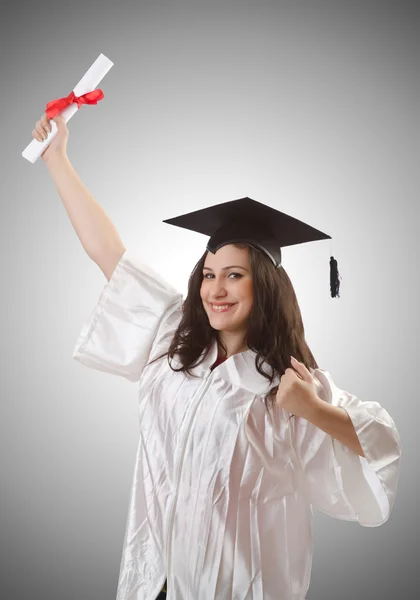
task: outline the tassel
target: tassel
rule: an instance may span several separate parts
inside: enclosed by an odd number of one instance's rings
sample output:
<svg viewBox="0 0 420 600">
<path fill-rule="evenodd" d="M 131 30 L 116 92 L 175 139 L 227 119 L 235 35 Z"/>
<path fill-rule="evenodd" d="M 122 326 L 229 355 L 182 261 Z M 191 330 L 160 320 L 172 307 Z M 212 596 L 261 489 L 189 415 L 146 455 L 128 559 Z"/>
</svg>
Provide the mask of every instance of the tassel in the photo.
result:
<svg viewBox="0 0 420 600">
<path fill-rule="evenodd" d="M 334 297 L 340 298 L 339 292 L 340 284 L 341 277 L 338 271 L 338 264 L 332 255 L 330 258 L 330 284 L 331 298 L 336 298 Z"/>
</svg>

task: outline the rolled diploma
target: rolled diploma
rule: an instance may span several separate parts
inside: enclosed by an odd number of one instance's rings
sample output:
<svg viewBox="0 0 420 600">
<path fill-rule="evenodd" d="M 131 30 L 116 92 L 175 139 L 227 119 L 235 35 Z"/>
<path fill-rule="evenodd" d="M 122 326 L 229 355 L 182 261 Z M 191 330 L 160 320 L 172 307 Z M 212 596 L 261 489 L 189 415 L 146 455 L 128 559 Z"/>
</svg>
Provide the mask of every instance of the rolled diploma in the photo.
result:
<svg viewBox="0 0 420 600">
<path fill-rule="evenodd" d="M 73 90 L 75 95 L 79 96 L 94 90 L 113 65 L 111 61 L 101 53 L 96 60 L 78 83 Z M 42 142 L 40 142 L 34 138 L 22 153 L 22 156 L 30 162 L 35 163 L 49 145 L 57 132 L 57 124 L 51 119 L 50 124 L 53 130 L 47 134 L 47 139 Z M 67 124 L 70 119 L 78 110 L 77 104 L 73 103 L 61 111 L 61 114 Z"/>
</svg>

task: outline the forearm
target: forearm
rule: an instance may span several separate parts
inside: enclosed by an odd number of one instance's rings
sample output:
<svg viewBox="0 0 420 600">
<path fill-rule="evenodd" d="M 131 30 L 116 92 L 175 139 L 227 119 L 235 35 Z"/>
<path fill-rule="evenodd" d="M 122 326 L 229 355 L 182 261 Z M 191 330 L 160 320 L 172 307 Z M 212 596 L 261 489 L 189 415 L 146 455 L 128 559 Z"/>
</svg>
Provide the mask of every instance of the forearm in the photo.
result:
<svg viewBox="0 0 420 600">
<path fill-rule="evenodd" d="M 106 248 L 123 248 L 122 242 L 114 225 L 103 209 L 95 200 L 83 184 L 66 155 L 60 155 L 49 160 L 46 164 L 65 209 L 85 251 L 94 260 Z"/>
<path fill-rule="evenodd" d="M 314 425 L 342 443 L 360 456 L 365 456 L 352 422 L 348 414 L 344 408 L 339 407 L 332 405 L 325 401 L 317 397 L 316 401 L 306 418 Z"/>
</svg>

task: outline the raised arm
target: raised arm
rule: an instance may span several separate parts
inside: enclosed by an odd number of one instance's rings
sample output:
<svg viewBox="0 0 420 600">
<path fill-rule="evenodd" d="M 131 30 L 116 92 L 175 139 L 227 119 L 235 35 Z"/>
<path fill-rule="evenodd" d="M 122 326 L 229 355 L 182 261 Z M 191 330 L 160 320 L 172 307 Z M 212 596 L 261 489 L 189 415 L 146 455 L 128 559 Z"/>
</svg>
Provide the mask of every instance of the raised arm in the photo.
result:
<svg viewBox="0 0 420 600">
<path fill-rule="evenodd" d="M 104 210 L 95 200 L 83 184 L 68 158 L 66 149 L 68 136 L 68 130 L 64 119 L 59 115 L 54 118 L 58 128 L 58 133 L 43 154 L 42 157 L 47 166 L 56 188 L 75 231 L 86 253 L 100 268 L 109 281 L 114 270 L 125 250 L 124 246 L 114 225 Z M 51 128 L 49 118 L 44 114 L 32 133 L 40 142 Z"/>
</svg>

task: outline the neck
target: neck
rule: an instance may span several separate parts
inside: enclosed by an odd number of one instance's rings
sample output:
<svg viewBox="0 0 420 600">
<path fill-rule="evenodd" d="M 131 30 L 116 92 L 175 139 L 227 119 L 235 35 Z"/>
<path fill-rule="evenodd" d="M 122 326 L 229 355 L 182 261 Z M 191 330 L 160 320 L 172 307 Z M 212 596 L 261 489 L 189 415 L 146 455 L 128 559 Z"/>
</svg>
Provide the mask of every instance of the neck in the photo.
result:
<svg viewBox="0 0 420 600">
<path fill-rule="evenodd" d="M 228 332 L 219 332 L 218 341 L 218 355 L 224 358 L 228 358 L 233 355 L 245 352 L 248 348 L 244 341 L 244 337 L 243 334 L 234 333 Z M 226 353 L 222 347 L 221 340 L 228 351 Z"/>
</svg>

